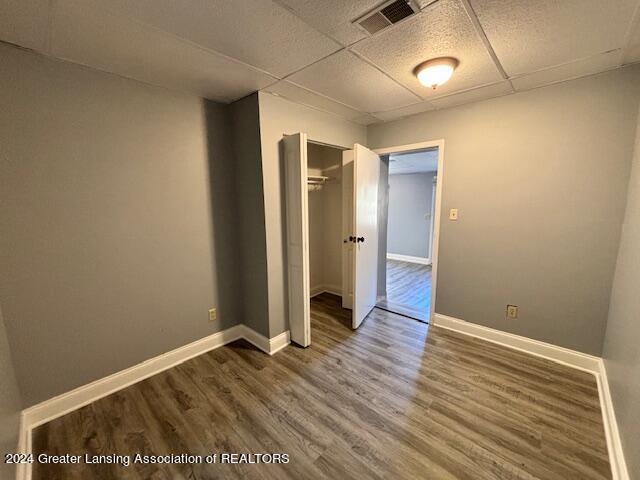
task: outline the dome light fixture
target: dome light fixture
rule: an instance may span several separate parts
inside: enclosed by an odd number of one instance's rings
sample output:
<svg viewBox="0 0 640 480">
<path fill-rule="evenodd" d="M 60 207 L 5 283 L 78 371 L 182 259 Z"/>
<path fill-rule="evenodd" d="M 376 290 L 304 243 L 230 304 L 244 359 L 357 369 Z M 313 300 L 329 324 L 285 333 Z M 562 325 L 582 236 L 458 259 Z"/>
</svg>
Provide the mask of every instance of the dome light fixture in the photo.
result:
<svg viewBox="0 0 640 480">
<path fill-rule="evenodd" d="M 452 57 L 439 57 L 423 62 L 414 69 L 414 73 L 422 85 L 429 87 L 435 90 L 437 87 L 447 82 L 451 77 L 455 69 L 459 64 L 458 60 Z"/>
</svg>

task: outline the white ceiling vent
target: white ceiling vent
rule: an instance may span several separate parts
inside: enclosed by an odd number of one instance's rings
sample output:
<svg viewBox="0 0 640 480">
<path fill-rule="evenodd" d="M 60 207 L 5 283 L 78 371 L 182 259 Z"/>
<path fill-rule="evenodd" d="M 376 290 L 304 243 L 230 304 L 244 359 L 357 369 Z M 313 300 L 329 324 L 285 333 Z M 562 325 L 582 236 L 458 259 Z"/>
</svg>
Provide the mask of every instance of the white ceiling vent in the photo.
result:
<svg viewBox="0 0 640 480">
<path fill-rule="evenodd" d="M 399 22 L 417 13 L 419 9 L 415 3 L 411 0 L 391 0 L 384 3 L 373 11 L 354 21 L 353 23 L 358 25 L 371 35 L 376 33 L 391 25 Z"/>
</svg>

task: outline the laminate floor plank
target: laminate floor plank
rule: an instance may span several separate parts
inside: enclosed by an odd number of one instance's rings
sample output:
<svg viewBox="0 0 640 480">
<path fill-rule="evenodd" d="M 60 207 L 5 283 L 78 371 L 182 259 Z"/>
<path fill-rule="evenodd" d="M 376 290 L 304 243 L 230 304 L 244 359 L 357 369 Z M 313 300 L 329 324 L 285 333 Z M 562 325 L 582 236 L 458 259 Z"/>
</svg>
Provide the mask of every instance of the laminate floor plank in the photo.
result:
<svg viewBox="0 0 640 480">
<path fill-rule="evenodd" d="M 339 297 L 324 293 L 312 299 L 312 345 L 305 349 L 289 346 L 270 358 L 245 341 L 235 342 L 190 360 L 34 429 L 33 452 L 56 454 L 132 454 L 288 453 L 288 464 L 134 464 L 130 466 L 87 464 L 34 464 L 34 480 L 81 479 L 351 479 L 516 479 L 520 480 L 611 479 L 596 381 L 591 374 L 375 308 L 356 332 L 350 329 L 350 311 L 342 309 Z"/>
<path fill-rule="evenodd" d="M 416 319 L 425 322 L 429 321 L 431 294 L 431 266 L 396 260 L 386 259 L 386 296 L 378 301 L 377 306 L 383 309 Z"/>
</svg>

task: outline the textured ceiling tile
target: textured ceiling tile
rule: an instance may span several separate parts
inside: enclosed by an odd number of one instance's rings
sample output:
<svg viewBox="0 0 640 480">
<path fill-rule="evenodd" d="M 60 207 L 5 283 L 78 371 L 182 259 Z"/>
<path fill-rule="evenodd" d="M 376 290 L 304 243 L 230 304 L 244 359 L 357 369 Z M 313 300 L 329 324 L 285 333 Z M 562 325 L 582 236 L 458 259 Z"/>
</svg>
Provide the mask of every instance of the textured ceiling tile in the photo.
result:
<svg viewBox="0 0 640 480">
<path fill-rule="evenodd" d="M 133 18 L 254 66 L 280 77 L 299 69 L 339 49 L 339 45 L 282 7 L 269 0 L 110 0 L 101 4 L 115 13 Z"/>
<path fill-rule="evenodd" d="M 159 31 L 150 29 L 136 22 L 88 8 L 86 0 L 57 0 L 52 21 L 52 54 L 58 57 L 148 83 L 221 101 L 231 101 L 251 93 L 276 81 L 276 79 L 223 56 L 208 52 L 192 44 L 177 40 L 172 36 Z"/>
<path fill-rule="evenodd" d="M 389 157 L 389 175 L 425 172 L 433 172 L 437 171 L 439 153 L 437 149 L 424 151 L 399 154 L 391 154 Z"/>
<path fill-rule="evenodd" d="M 350 108 L 342 104 L 323 96 L 310 91 L 284 80 L 282 80 L 266 88 L 265 91 L 272 93 L 292 101 L 335 114 L 353 121 L 363 116 L 363 112 Z"/>
<path fill-rule="evenodd" d="M 373 115 L 369 114 L 364 114 L 352 120 L 356 123 L 363 125 L 368 125 L 380 122 L 380 119 Z"/>
<path fill-rule="evenodd" d="M 567 64 L 536 72 L 512 79 L 512 84 L 516 90 L 525 90 L 561 81 L 584 76 L 608 70 L 619 66 L 620 60 L 620 51 L 615 51 L 599 55 Z"/>
<path fill-rule="evenodd" d="M 429 102 L 420 102 L 408 106 L 396 109 L 385 111 L 375 112 L 374 115 L 378 118 L 383 121 L 390 121 L 424 112 L 430 111 L 436 108 Z"/>
<path fill-rule="evenodd" d="M 533 1 L 471 0 L 472 5 L 489 40 L 508 75 L 522 74 L 621 48 L 635 8 L 638 0 L 617 0 L 613 1 L 593 0 L 537 0 Z"/>
<path fill-rule="evenodd" d="M 508 81 L 505 81 L 495 84 L 477 88 L 467 91 L 443 97 L 431 99 L 431 102 L 436 108 L 441 109 L 478 101 L 513 93 L 513 89 Z"/>
<path fill-rule="evenodd" d="M 281 4 L 287 7 L 306 22 L 335 39 L 345 46 L 349 45 L 368 36 L 362 29 L 351 23 L 380 4 L 381 0 L 355 0 L 351 1 L 337 0 L 276 0 Z"/>
<path fill-rule="evenodd" d="M 48 27 L 50 7 L 49 0 L 0 0 L 0 39 L 4 41 L 42 52 L 46 51 L 49 28 Z"/>
<path fill-rule="evenodd" d="M 431 4 L 439 0 L 414 0 L 421 10 L 425 8 Z"/>
<path fill-rule="evenodd" d="M 348 51 L 344 50 L 310 66 L 292 76 L 288 79 L 297 84 L 348 105 L 360 111 L 367 112 L 390 109 L 408 105 L 416 101 L 417 97 L 379 71 Z"/>
<path fill-rule="evenodd" d="M 500 81 L 502 78 L 474 28 L 459 0 L 441 0 L 416 16 L 369 39 L 364 40 L 353 47 L 355 51 L 361 54 L 425 99 Z M 461 61 L 450 81 L 435 91 L 420 84 L 413 73 L 413 69 L 423 61 L 439 56 L 452 56 Z"/>
</svg>

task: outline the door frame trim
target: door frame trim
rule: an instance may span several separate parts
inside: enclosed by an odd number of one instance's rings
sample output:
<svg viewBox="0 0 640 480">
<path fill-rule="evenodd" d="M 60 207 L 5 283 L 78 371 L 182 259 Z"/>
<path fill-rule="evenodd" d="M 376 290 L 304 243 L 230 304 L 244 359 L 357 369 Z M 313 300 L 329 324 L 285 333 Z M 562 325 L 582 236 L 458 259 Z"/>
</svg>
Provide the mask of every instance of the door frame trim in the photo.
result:
<svg viewBox="0 0 640 480">
<path fill-rule="evenodd" d="M 438 148 L 438 159 L 437 172 L 438 180 L 436 184 L 436 195 L 435 218 L 433 218 L 434 229 L 432 237 L 433 239 L 431 256 L 432 270 L 431 300 L 430 305 L 429 322 L 433 323 L 435 312 L 436 293 L 438 268 L 439 244 L 442 204 L 442 193 L 445 172 L 444 165 L 445 142 L 444 138 L 435 140 L 395 146 L 373 149 L 376 154 L 383 155 L 414 152 L 422 150 Z"/>
</svg>

